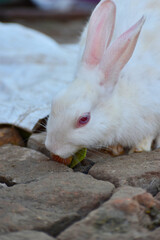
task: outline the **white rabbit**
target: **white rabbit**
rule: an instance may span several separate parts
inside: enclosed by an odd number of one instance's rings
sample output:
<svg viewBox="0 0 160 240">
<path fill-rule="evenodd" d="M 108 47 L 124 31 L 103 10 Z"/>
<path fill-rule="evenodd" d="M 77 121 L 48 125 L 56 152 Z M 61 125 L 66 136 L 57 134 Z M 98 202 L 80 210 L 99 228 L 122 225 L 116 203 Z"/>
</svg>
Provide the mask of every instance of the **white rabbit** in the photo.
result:
<svg viewBox="0 0 160 240">
<path fill-rule="evenodd" d="M 47 127 L 46 147 L 55 154 L 63 158 L 70 156 L 83 147 L 92 148 L 97 148 L 112 145 L 120 144 L 125 147 L 135 148 L 141 151 L 150 151 L 152 142 L 155 139 L 158 148 L 160 145 L 160 4 L 159 0 L 117 0 L 116 4 L 110 0 L 103 0 L 97 6 L 93 12 L 89 22 L 88 28 L 83 34 L 82 41 L 86 43 L 81 62 L 76 74 L 75 79 L 67 89 L 59 93 L 53 101 Z M 85 41 L 85 32 L 87 36 Z"/>
</svg>

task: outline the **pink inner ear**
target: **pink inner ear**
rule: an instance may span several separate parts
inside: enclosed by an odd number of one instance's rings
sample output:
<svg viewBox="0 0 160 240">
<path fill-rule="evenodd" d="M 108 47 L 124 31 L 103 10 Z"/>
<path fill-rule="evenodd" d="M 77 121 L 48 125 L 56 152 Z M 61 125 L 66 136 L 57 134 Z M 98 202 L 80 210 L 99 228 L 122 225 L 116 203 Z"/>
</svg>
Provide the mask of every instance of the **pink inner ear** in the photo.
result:
<svg viewBox="0 0 160 240">
<path fill-rule="evenodd" d="M 111 40 L 113 32 L 115 21 L 116 9 L 115 5 L 112 1 L 108 0 L 105 1 L 101 2 L 97 5 L 97 6 L 92 15 L 89 23 L 88 30 L 87 39 L 83 57 L 82 60 L 84 62 L 88 64 L 86 65 L 94 66 L 98 65 L 101 60 L 103 54 L 105 49 L 109 44 Z"/>
<path fill-rule="evenodd" d="M 105 78 L 100 84 L 102 85 L 108 83 L 109 83 L 109 85 L 113 87 L 118 79 L 118 76 L 123 67 L 124 67 L 131 57 L 135 48 L 139 35 L 145 20 L 143 16 L 139 21 L 128 30 L 124 33 L 116 40 L 115 40 L 111 46 L 106 49 L 103 59 L 102 63 L 101 61 L 100 69 L 104 72 Z"/>
<path fill-rule="evenodd" d="M 90 57 L 89 55 L 87 59 L 86 57 L 86 63 L 90 65 L 97 65 L 100 61 L 100 57 L 103 53 L 103 48 L 105 47 L 102 47 L 106 44 L 105 37 L 103 37 L 103 40 L 102 38 L 100 42 L 99 36 L 102 36 L 103 34 L 103 28 L 105 27 L 104 25 L 104 21 L 102 18 L 98 25 L 96 30 L 97 32 L 97 36 L 95 32 L 95 36 L 96 35 L 94 39 L 93 37 L 92 48 L 90 50 Z M 94 49 L 93 47 L 94 45 Z"/>
</svg>

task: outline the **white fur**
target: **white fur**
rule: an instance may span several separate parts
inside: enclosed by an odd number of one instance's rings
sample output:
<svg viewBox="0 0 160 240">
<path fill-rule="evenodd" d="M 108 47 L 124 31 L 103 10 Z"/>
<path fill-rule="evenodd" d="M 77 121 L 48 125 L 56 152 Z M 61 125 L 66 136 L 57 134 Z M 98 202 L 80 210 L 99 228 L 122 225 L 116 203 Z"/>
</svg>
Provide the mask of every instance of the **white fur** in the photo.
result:
<svg viewBox="0 0 160 240">
<path fill-rule="evenodd" d="M 104 86 L 99 84 L 103 76 L 98 67 L 89 67 L 83 63 L 80 66 L 73 83 L 64 91 L 57 96 L 53 101 L 52 107 L 47 126 L 47 132 L 46 145 L 49 150 L 62 157 L 67 157 L 73 154 L 79 149 L 83 147 L 98 147 L 112 145 L 119 143 L 124 146 L 137 147 L 144 139 L 149 138 L 154 139 L 160 136 L 160 28 L 160 0 L 115 0 L 116 8 L 117 8 L 115 29 L 113 35 L 112 42 L 135 23 L 138 19 L 144 15 L 146 19 L 132 57 L 120 73 L 118 81 L 111 94 Z M 91 120 L 87 125 L 81 128 L 76 128 L 75 125 L 78 118 L 85 112 L 91 112 Z M 86 29 L 82 36 L 81 44 L 86 43 Z"/>
</svg>

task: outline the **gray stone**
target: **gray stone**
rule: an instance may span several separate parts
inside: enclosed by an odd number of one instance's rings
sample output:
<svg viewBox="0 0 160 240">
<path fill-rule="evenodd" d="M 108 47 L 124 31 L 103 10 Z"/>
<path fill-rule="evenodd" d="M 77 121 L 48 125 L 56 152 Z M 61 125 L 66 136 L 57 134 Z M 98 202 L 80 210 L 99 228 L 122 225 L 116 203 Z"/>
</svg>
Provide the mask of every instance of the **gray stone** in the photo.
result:
<svg viewBox="0 0 160 240">
<path fill-rule="evenodd" d="M 148 230 L 150 225 L 152 227 L 153 221 L 148 212 L 154 208 L 160 214 L 160 202 L 157 202 L 149 193 L 145 193 L 143 189 L 127 187 L 124 187 L 117 190 L 110 200 L 106 202 L 101 206 L 97 209 L 91 212 L 87 217 L 80 221 L 75 223 L 70 227 L 63 232 L 58 236 L 58 240 L 68 240 L 72 239 L 77 240 L 125 240 L 143 240 L 150 239 L 159 240 L 160 228 L 158 228 L 153 231 Z M 145 205 L 144 203 L 147 199 L 147 204 Z"/>
<path fill-rule="evenodd" d="M 96 163 L 90 170 L 89 173 L 91 175 L 95 178 L 101 180 L 106 180 L 112 182 L 116 187 L 125 185 L 129 185 L 143 188 L 154 195 L 156 195 L 160 188 L 160 150 L 156 150 L 151 152 L 136 153 L 128 155 L 119 156 L 114 158 L 103 155 L 103 162 L 101 157 L 101 161 Z"/>
<path fill-rule="evenodd" d="M 155 197 L 155 199 L 159 200 L 160 202 L 160 191 Z"/>
<path fill-rule="evenodd" d="M 12 186 L 14 187 L 0 189 L 0 230 L 0 234 L 6 233 L 11 231 L 32 230 L 38 230 L 46 232 L 53 236 L 55 236 L 67 227 L 87 214 L 92 210 L 98 207 L 102 203 L 110 198 L 114 188 L 113 184 L 103 181 L 98 181 L 90 176 L 81 173 L 67 172 L 53 172 L 36 180 L 36 181 L 26 184 L 19 184 Z"/>
<path fill-rule="evenodd" d="M 9 186 L 11 186 L 15 184 L 16 183 L 25 183 L 36 180 L 38 178 L 49 173 L 50 172 L 71 172 L 73 171 L 64 165 L 51 160 L 41 153 L 30 149 L 17 146 L 9 145 L 5 145 L 0 147 L 0 181 L 1 183 L 5 183 Z"/>
<path fill-rule="evenodd" d="M 34 231 L 29 231 L 25 230 L 27 231 L 23 231 L 11 233 L 3 235 L 0 236 L 0 240 L 53 240 L 56 238 L 51 237 L 46 234 L 42 232 Z"/>
<path fill-rule="evenodd" d="M 87 159 L 88 159 L 94 163 L 102 163 L 107 160 L 108 161 L 112 161 L 110 160 L 114 159 L 114 157 L 110 155 L 107 151 L 99 149 L 95 150 L 97 149 L 91 149 L 93 150 L 88 149 L 87 154 Z"/>
<path fill-rule="evenodd" d="M 50 152 L 46 149 L 45 144 L 46 132 L 41 132 L 43 133 L 36 133 L 31 135 L 28 141 L 27 146 L 29 148 L 33 149 L 42 153 L 49 157 L 50 157 Z"/>
</svg>

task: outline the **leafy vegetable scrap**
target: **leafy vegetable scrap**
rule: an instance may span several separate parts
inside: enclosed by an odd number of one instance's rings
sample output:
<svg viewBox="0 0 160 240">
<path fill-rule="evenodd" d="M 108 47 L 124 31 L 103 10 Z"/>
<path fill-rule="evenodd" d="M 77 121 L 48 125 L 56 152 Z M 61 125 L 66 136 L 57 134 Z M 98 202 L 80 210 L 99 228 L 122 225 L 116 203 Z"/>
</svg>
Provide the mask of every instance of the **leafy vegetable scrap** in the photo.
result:
<svg viewBox="0 0 160 240">
<path fill-rule="evenodd" d="M 56 155 L 52 154 L 51 155 L 51 156 L 53 160 L 58 162 L 61 163 L 62 163 L 70 167 L 71 168 L 73 168 L 79 163 L 86 157 L 87 150 L 88 149 L 84 148 L 80 150 L 76 153 L 75 153 L 73 157 L 72 156 L 68 158 L 64 159 Z"/>
<path fill-rule="evenodd" d="M 87 149 L 88 148 L 84 148 L 78 151 L 78 152 L 74 154 L 71 164 L 68 166 L 71 168 L 73 168 L 79 163 L 86 157 Z"/>
</svg>

